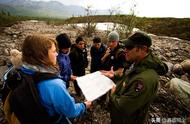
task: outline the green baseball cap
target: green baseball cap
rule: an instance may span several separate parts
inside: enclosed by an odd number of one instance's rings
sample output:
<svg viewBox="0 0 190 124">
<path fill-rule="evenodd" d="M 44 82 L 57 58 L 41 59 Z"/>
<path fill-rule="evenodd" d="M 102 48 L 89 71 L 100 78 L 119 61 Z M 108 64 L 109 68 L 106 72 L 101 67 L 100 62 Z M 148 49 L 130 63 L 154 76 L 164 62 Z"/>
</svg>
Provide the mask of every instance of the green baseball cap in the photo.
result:
<svg viewBox="0 0 190 124">
<path fill-rule="evenodd" d="M 126 48 L 129 47 L 140 45 L 141 45 L 149 47 L 152 45 L 152 41 L 150 37 L 150 35 L 149 37 L 146 33 L 142 32 L 137 32 L 132 35 L 127 39 L 123 41 L 125 45 Z"/>
<path fill-rule="evenodd" d="M 113 31 L 109 33 L 108 36 L 108 41 L 119 41 L 119 34 L 115 31 Z"/>
</svg>

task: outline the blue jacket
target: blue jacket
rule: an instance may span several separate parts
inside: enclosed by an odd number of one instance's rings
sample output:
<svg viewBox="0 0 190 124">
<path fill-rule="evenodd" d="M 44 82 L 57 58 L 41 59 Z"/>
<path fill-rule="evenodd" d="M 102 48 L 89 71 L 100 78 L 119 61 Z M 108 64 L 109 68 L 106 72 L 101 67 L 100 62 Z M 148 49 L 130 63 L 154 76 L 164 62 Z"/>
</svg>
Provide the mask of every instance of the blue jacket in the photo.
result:
<svg viewBox="0 0 190 124">
<path fill-rule="evenodd" d="M 46 109 L 50 116 L 60 115 L 60 116 L 59 120 L 54 124 L 63 124 L 63 120 L 65 120 L 65 117 L 73 118 L 81 115 L 85 112 L 86 108 L 84 104 L 85 103 L 75 103 L 75 101 L 73 97 L 72 98 L 66 88 L 65 83 L 64 81 L 58 78 L 56 79 L 51 79 L 44 81 L 41 82 L 37 84 L 37 88 L 39 92 L 39 94 L 41 101 L 42 104 Z M 35 73 L 35 71 L 27 69 L 22 67 L 21 69 L 24 73 L 31 74 L 31 75 Z"/>
<path fill-rule="evenodd" d="M 70 61 L 70 59 L 68 55 L 66 54 L 64 54 L 60 52 L 57 57 L 57 60 L 59 65 L 61 78 L 66 82 L 68 82 L 70 79 L 70 75 L 71 77 L 72 71 Z"/>
</svg>

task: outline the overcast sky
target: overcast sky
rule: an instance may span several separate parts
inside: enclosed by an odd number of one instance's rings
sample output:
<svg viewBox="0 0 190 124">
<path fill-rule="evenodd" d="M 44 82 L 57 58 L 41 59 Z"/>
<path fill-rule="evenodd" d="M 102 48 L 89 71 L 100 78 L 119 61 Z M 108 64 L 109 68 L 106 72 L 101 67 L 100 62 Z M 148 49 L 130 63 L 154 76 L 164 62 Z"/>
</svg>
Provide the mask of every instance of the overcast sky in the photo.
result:
<svg viewBox="0 0 190 124">
<path fill-rule="evenodd" d="M 136 4 L 136 6 L 135 11 L 137 16 L 156 17 L 173 17 L 182 18 L 186 17 L 190 18 L 190 0 L 53 0 L 61 2 L 66 5 L 79 5 L 84 7 L 91 6 L 92 9 L 98 10 L 115 9 L 119 8 L 119 10 L 124 12 L 127 14 L 128 14 L 133 5 Z M 37 0 L 40 1 L 51 1 L 49 0 Z"/>
</svg>

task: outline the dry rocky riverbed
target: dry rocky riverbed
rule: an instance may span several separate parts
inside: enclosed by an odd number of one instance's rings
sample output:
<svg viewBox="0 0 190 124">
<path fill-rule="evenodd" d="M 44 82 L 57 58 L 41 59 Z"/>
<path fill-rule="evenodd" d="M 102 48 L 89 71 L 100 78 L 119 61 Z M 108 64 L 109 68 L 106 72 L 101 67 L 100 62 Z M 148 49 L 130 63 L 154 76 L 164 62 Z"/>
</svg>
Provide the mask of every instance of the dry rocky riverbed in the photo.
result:
<svg viewBox="0 0 190 124">
<path fill-rule="evenodd" d="M 49 25 L 42 21 L 30 20 L 32 21 L 26 21 L 20 22 L 10 27 L 1 28 L 0 37 L 0 77 L 6 69 L 5 65 L 9 60 L 9 50 L 15 48 L 20 50 L 21 45 L 25 37 L 30 34 L 37 33 L 43 34 L 53 38 L 60 33 L 66 33 L 70 36 L 72 41 L 74 41 L 77 35 L 82 32 L 82 28 L 74 28 L 71 26 L 65 25 L 57 26 L 53 25 Z M 190 108 L 183 104 L 178 96 L 175 96 L 165 85 L 171 78 L 176 77 L 185 79 L 189 82 L 190 78 L 190 74 L 184 74 L 180 75 L 176 74 L 171 71 L 171 72 L 164 76 L 160 76 L 160 82 L 161 86 L 159 90 L 158 96 L 152 104 L 149 113 L 149 119 L 150 123 L 159 123 L 160 120 L 164 124 L 170 124 L 170 122 L 173 124 L 181 124 L 185 122 L 190 116 Z M 190 58 L 190 41 L 182 40 L 181 39 L 164 36 L 157 36 L 152 34 L 151 36 L 153 40 L 153 44 L 152 48 L 154 53 L 158 55 L 162 60 L 167 62 L 170 66 L 181 62 L 186 59 Z M 95 100 L 93 108 L 87 111 L 87 114 L 82 118 L 75 119 L 74 122 L 81 124 L 110 124 L 110 117 L 106 103 L 100 103 Z M 87 38 L 86 40 L 88 44 L 91 44 L 91 39 Z M 2 120 L 2 114 L 0 114 L 0 123 L 4 123 Z M 102 36 L 103 34 L 100 30 L 97 34 Z M 85 99 L 83 98 L 77 98 L 76 96 L 77 101 Z M 73 94 L 72 86 L 69 91 Z M 87 73 L 89 72 L 89 68 L 87 68 Z M 89 46 L 91 45 L 86 45 Z M 89 59 L 90 61 L 90 56 Z"/>
</svg>

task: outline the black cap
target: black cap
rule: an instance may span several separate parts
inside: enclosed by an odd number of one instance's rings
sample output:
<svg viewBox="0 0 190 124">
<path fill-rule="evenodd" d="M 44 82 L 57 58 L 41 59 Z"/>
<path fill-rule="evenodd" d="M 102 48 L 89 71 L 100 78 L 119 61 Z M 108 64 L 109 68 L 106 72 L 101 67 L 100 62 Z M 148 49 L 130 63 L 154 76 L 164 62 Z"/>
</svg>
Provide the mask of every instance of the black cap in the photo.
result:
<svg viewBox="0 0 190 124">
<path fill-rule="evenodd" d="M 149 37 L 146 33 L 142 32 L 137 32 L 135 33 L 126 40 L 124 41 L 125 45 L 125 47 L 129 47 L 133 46 L 142 45 L 149 47 L 152 45 L 152 41 L 150 37 L 150 35 Z"/>
</svg>

